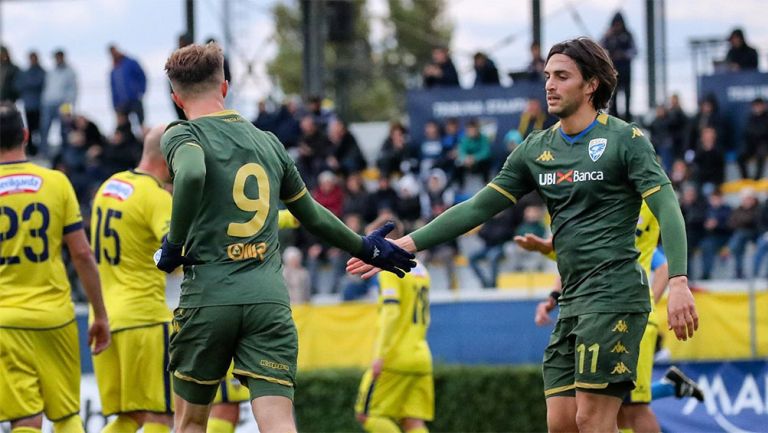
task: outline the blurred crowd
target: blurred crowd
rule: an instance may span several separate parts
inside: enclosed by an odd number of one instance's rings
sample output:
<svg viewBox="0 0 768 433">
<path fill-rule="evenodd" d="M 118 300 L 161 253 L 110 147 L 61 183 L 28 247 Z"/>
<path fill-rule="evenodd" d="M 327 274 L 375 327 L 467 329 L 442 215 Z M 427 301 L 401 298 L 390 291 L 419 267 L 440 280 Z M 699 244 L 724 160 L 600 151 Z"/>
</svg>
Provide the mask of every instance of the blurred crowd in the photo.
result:
<svg viewBox="0 0 768 433">
<path fill-rule="evenodd" d="M 346 121 L 338 116 L 322 97 L 287 97 L 279 104 L 260 103 L 253 125 L 275 134 L 292 156 L 313 197 L 359 234 L 388 218 L 397 217 L 409 233 L 479 190 L 501 167 L 507 154 L 534 130 L 550 127 L 554 122 L 537 99 L 530 99 L 517 127 L 496 137 L 486 133 L 480 120 L 451 118 L 428 121 L 417 135 L 400 121 L 390 123 L 387 137 L 369 161 Z M 723 196 L 722 187 L 728 176 L 728 161 L 736 162 L 741 179 L 761 179 L 768 151 L 768 113 L 765 100 L 755 98 L 742 137 L 734 138 L 714 96 L 703 97 L 695 113 L 685 113 L 676 94 L 666 103 L 657 107 L 642 125 L 649 133 L 662 163 L 679 194 L 687 226 L 691 278 L 709 279 L 719 267 L 722 275 L 738 279 L 761 275 L 768 246 L 768 204 L 751 188 L 743 188 L 737 204 Z M 116 121 L 115 129 L 107 132 L 76 110 L 77 78 L 62 49 L 54 51 L 52 67 L 44 69 L 36 52 L 30 52 L 24 68 L 16 66 L 7 47 L 0 48 L 0 99 L 18 102 L 23 108 L 31 135 L 28 150 L 32 157 L 66 173 L 73 183 L 87 221 L 95 188 L 113 173 L 135 167 L 140 156 L 144 129 L 143 97 L 148 83 L 140 64 L 113 44 L 107 48 L 112 61 L 110 88 Z M 456 270 L 457 257 L 465 257 L 481 287 L 497 288 L 501 263 L 511 255 L 522 254 L 511 241 L 516 234 L 534 233 L 546 237 L 548 217 L 541 199 L 534 194 L 524 197 L 519 205 L 502 213 L 476 231 L 474 249 L 463 251 L 458 241 L 442 245 L 425 254 L 424 260 L 441 266 L 452 289 L 459 286 Z M 371 283 L 345 275 L 346 254 L 324 244 L 301 228 L 281 233 L 287 279 L 294 302 L 304 302 L 317 293 L 332 293 L 349 300 L 367 295 Z M 617 98 L 624 102 L 621 116 L 629 119 L 630 62 L 637 50 L 620 14 L 616 15 L 602 41 L 619 69 L 622 80 L 610 111 L 617 112 Z M 459 86 L 458 74 L 445 47 L 436 47 L 423 73 L 424 88 Z M 745 43 L 742 30 L 733 31 L 728 58 L 733 70 L 757 68 L 757 53 Z M 499 73 L 493 61 L 481 51 L 474 56 L 475 86 L 499 85 Z M 512 74 L 514 79 L 542 80 L 544 63 L 539 45 L 533 44 L 528 69 Z M 513 270 L 542 270 L 542 262 L 520 256 L 511 261 Z M 53 124 L 59 125 L 58 147 L 49 144 Z M 179 47 L 191 42 L 182 35 Z"/>
</svg>

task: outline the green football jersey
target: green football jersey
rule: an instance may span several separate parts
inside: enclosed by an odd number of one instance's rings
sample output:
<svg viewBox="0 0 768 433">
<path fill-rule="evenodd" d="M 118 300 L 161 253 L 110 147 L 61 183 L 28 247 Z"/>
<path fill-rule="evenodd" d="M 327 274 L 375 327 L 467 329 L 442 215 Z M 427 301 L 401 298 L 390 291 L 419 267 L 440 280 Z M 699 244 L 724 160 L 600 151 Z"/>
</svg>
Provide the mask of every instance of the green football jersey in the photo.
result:
<svg viewBox="0 0 768 433">
<path fill-rule="evenodd" d="M 199 264 L 185 267 L 180 306 L 186 308 L 206 306 L 263 303 L 277 303 L 289 305 L 289 298 L 284 284 L 278 240 L 278 209 L 280 201 L 289 202 L 297 199 L 306 193 L 306 188 L 293 162 L 275 136 L 258 129 L 236 112 L 228 110 L 191 120 L 172 123 L 163 135 L 161 147 L 169 166 L 173 167 L 174 153 L 180 147 L 186 145 L 199 146 L 203 150 L 206 169 L 202 200 L 184 244 L 186 255 Z"/>
<path fill-rule="evenodd" d="M 559 300 L 561 317 L 598 312 L 646 312 L 651 310 L 648 294 L 648 280 L 637 261 L 639 254 L 635 246 L 635 231 L 642 200 L 670 182 L 656 158 L 655 152 L 650 142 L 637 127 L 612 116 L 600 113 L 591 127 L 574 137 L 566 136 L 557 124 L 546 130 L 531 134 L 508 158 L 502 170 L 489 185 L 513 201 L 536 189 L 545 200 L 552 222 L 553 241 L 563 285 L 563 293 Z"/>
</svg>

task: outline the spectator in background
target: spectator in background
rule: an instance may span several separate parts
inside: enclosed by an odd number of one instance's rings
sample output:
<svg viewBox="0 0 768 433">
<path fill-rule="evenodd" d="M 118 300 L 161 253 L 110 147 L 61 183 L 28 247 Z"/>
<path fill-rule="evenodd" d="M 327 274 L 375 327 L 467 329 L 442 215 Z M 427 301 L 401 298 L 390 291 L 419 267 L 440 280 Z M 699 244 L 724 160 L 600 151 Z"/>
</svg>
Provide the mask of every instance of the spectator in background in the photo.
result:
<svg viewBox="0 0 768 433">
<path fill-rule="evenodd" d="M 720 190 L 714 190 L 709 197 L 709 205 L 706 212 L 706 218 L 704 222 L 704 235 L 701 241 L 702 265 L 702 279 L 706 280 L 710 278 L 715 262 L 716 256 L 721 253 L 724 246 L 726 246 L 731 235 L 731 231 L 728 225 L 728 221 L 731 213 L 731 208 L 724 201 Z"/>
<path fill-rule="evenodd" d="M 376 208 L 377 217 L 385 213 L 390 213 L 394 214 L 397 208 L 398 195 L 392 187 L 389 176 L 380 175 L 378 182 L 378 189 L 373 194 L 373 202 Z"/>
<path fill-rule="evenodd" d="M 762 178 L 764 165 L 768 154 L 768 113 L 765 100 L 761 98 L 757 98 L 751 102 L 751 111 L 744 130 L 744 147 L 738 158 L 739 167 L 741 172 L 741 176 L 745 179 L 749 178 L 747 167 L 747 163 L 754 158 L 756 162 L 756 169 L 755 180 Z"/>
<path fill-rule="evenodd" d="M 344 206 L 344 191 L 338 183 L 338 177 L 330 171 L 323 171 L 318 177 L 317 187 L 313 189 L 312 194 L 313 198 L 320 204 L 341 219 Z"/>
<path fill-rule="evenodd" d="M 418 168 L 417 163 L 418 159 L 415 155 L 407 138 L 407 132 L 404 126 L 398 122 L 393 122 L 390 126 L 389 136 L 382 145 L 376 164 L 382 176 L 388 177 L 395 173 L 406 174 Z"/>
<path fill-rule="evenodd" d="M 544 81 L 544 70 L 546 63 L 545 59 L 542 57 L 540 43 L 534 42 L 530 45 L 531 60 L 526 69 L 529 75 L 529 79 L 532 81 Z"/>
<path fill-rule="evenodd" d="M 329 167 L 336 172 L 346 176 L 352 173 L 360 172 L 367 167 L 367 163 L 365 159 L 355 137 L 348 129 L 346 122 L 338 118 L 334 118 L 329 125 L 328 129 L 329 139 L 333 146 L 331 154 L 328 160 Z"/>
<path fill-rule="evenodd" d="M 679 95 L 673 94 L 670 98 L 670 102 L 667 111 L 667 124 L 672 142 L 673 159 L 684 158 L 684 154 L 686 149 L 686 134 L 688 130 L 688 117 L 683 110 L 680 104 Z"/>
<path fill-rule="evenodd" d="M 335 117 L 335 113 L 331 110 L 323 107 L 323 98 L 316 95 L 314 95 L 307 98 L 306 105 L 306 115 L 310 115 L 314 117 L 315 122 L 319 129 L 323 131 L 327 131 L 328 126 Z"/>
<path fill-rule="evenodd" d="M 301 104 L 301 97 L 295 96 L 286 97 L 276 112 L 272 113 L 267 110 L 267 101 L 259 101 L 258 106 L 258 116 L 253 122 L 256 127 L 263 130 L 273 132 L 286 149 L 293 149 L 297 147 L 302 134 L 299 120 Z"/>
<path fill-rule="evenodd" d="M 136 115 L 138 127 L 142 127 L 144 123 L 144 110 L 142 99 L 146 91 L 146 87 L 147 83 L 145 74 L 139 63 L 134 59 L 127 56 L 114 45 L 110 45 L 108 49 L 112 58 L 113 66 L 110 75 L 110 84 L 113 106 L 115 112 L 124 114 L 130 119 L 131 114 Z"/>
<path fill-rule="evenodd" d="M 491 145 L 489 140 L 485 135 L 481 133 L 479 123 L 476 119 L 472 119 L 467 123 L 465 136 L 460 140 L 459 144 L 457 161 L 457 179 L 460 187 L 464 188 L 465 178 L 467 173 L 476 173 L 481 175 L 485 183 L 488 182 L 490 166 L 491 150 Z"/>
<path fill-rule="evenodd" d="M 677 159 L 673 162 L 669 176 L 669 177 L 673 187 L 676 191 L 681 191 L 684 185 L 691 181 L 691 173 L 689 169 L 689 165 L 682 159 Z"/>
<path fill-rule="evenodd" d="M 102 170 L 99 163 L 95 159 L 97 155 L 107 143 L 96 124 L 82 115 L 74 115 L 67 138 L 67 145 L 62 150 L 57 158 L 64 167 L 66 172 L 72 183 L 76 193 L 81 202 L 87 203 L 92 199 L 93 188 L 97 188 L 100 182 L 108 177 Z"/>
<path fill-rule="evenodd" d="M 283 253 L 283 274 L 288 292 L 291 305 L 298 305 L 308 303 L 311 297 L 310 277 L 307 269 L 303 267 L 302 262 L 303 256 L 301 250 L 293 246 L 288 246 Z"/>
<path fill-rule="evenodd" d="M 129 170 L 136 166 L 141 156 L 142 144 L 132 132 L 130 121 L 125 113 L 117 112 L 117 126 L 111 138 L 101 150 L 98 156 L 100 164 L 105 176 L 108 177 L 117 172 L 122 171 Z"/>
<path fill-rule="evenodd" d="M 376 203 L 373 202 L 372 196 L 366 189 L 362 176 L 358 173 L 350 173 L 345 182 L 345 196 L 343 212 L 344 215 L 353 214 L 357 214 L 361 216 L 364 224 L 372 222 L 377 216 Z"/>
<path fill-rule="evenodd" d="M 738 207 L 732 211 L 728 220 L 728 227 L 733 233 L 728 242 L 728 248 L 732 257 L 734 258 L 734 277 L 737 279 L 744 279 L 743 264 L 744 255 L 747 244 L 756 241 L 760 214 L 760 210 L 759 203 L 754 190 L 747 188 L 741 191 L 741 201 Z"/>
<path fill-rule="evenodd" d="M 455 192 L 451 186 L 448 179 L 443 171 L 439 169 L 432 169 L 426 183 L 425 191 L 421 193 L 421 206 L 423 219 L 428 222 L 439 216 L 455 203 Z M 446 269 L 446 273 L 450 288 L 454 290 L 458 288 L 458 283 L 455 266 L 455 258 L 458 253 L 459 248 L 457 239 L 452 239 L 425 252 L 425 258 L 424 262 L 434 260 L 445 265 Z"/>
<path fill-rule="evenodd" d="M 0 102 L 8 102 L 15 103 L 19 97 L 19 93 L 17 89 L 16 82 L 20 70 L 12 61 L 8 48 L 4 46 L 0 46 Z"/>
<path fill-rule="evenodd" d="M 419 158 L 420 162 L 419 167 L 420 176 L 425 179 L 431 169 L 437 165 L 443 156 L 443 147 L 440 126 L 438 122 L 434 120 L 429 120 L 424 127 L 424 138 L 419 148 Z"/>
<path fill-rule="evenodd" d="M 610 103 L 609 113 L 620 117 L 625 120 L 630 121 L 632 117 L 630 112 L 631 102 L 631 62 L 637 53 L 633 37 L 626 27 L 623 15 L 618 11 L 612 19 L 608 30 L 601 41 L 601 45 L 607 50 L 610 57 L 618 74 L 618 81 L 616 89 Z M 623 93 L 624 107 L 623 113 L 619 114 L 617 107 L 617 97 L 619 93 Z"/>
<path fill-rule="evenodd" d="M 760 207 L 758 223 L 758 232 L 760 235 L 757 241 L 755 255 L 754 254 L 753 273 L 753 277 L 758 278 L 762 275 L 761 271 L 765 257 L 768 253 L 768 199 Z"/>
<path fill-rule="evenodd" d="M 39 153 L 46 158 L 53 158 L 48 143 L 48 135 L 53 122 L 59 121 L 62 143 L 66 142 L 66 130 L 60 120 L 60 109 L 64 103 L 74 107 L 78 95 L 77 78 L 75 72 L 66 62 L 65 53 L 61 50 L 56 50 L 54 54 L 55 66 L 47 72 L 41 100 L 41 115 L 40 146 Z"/>
<path fill-rule="evenodd" d="M 460 140 L 463 135 L 458 119 L 454 117 L 446 119 L 441 140 L 442 144 L 442 154 L 439 160 L 434 166 L 444 171 L 448 179 L 451 184 L 455 176 L 456 163 L 456 159 L 458 155 L 458 145 Z"/>
<path fill-rule="evenodd" d="M 472 269 L 484 288 L 493 288 L 498 286 L 497 282 L 499 270 L 499 265 L 504 256 L 504 244 L 513 238 L 516 225 L 513 217 L 514 213 L 510 207 L 483 224 L 478 233 L 479 238 L 483 241 L 483 247 L 469 256 L 469 263 Z M 481 260 L 487 260 L 490 266 L 490 275 L 487 275 L 480 266 Z"/>
<path fill-rule="evenodd" d="M 495 63 L 482 52 L 477 52 L 473 57 L 475 77 L 474 87 L 489 86 L 499 86 L 500 84 L 498 71 Z"/>
<path fill-rule="evenodd" d="M 725 176 L 725 158 L 723 152 L 716 147 L 717 139 L 717 133 L 714 127 L 705 127 L 701 133 L 701 140 L 693 161 L 696 168 L 696 180 L 705 195 L 718 188 L 724 182 Z"/>
<path fill-rule="evenodd" d="M 555 123 L 553 119 L 542 109 L 541 102 L 538 98 L 532 97 L 527 100 L 526 109 L 521 114 L 518 126 L 518 131 L 522 137 L 523 141 L 532 131 L 545 129 Z"/>
<path fill-rule="evenodd" d="M 193 42 L 192 36 L 187 33 L 183 33 L 178 36 L 177 43 L 177 48 L 182 48 L 186 46 L 191 45 Z M 176 105 L 176 104 L 171 97 L 171 104 L 175 111 L 178 119 L 183 120 L 187 120 L 186 116 L 181 108 Z M 169 81 L 169 96 L 173 91 Z"/>
<path fill-rule="evenodd" d="M 421 203 L 419 191 L 420 187 L 419 183 L 414 175 L 409 174 L 402 177 L 397 183 L 397 188 L 398 200 L 396 201 L 395 214 L 402 222 L 406 232 L 412 231 L 420 226 L 422 222 L 420 219 L 422 214 L 421 207 Z"/>
<path fill-rule="evenodd" d="M 682 196 L 680 202 L 681 210 L 684 217 L 687 239 L 688 265 L 689 276 L 692 278 L 696 275 L 695 270 L 694 254 L 699 247 L 705 234 L 704 224 L 706 220 L 708 205 L 706 200 L 700 196 L 698 189 L 694 184 L 689 183 L 681 186 Z"/>
<path fill-rule="evenodd" d="M 423 86 L 428 89 L 438 87 L 458 87 L 460 86 L 457 72 L 453 63 L 449 56 L 448 49 L 444 47 L 436 47 L 432 49 L 432 61 L 428 65 L 424 67 L 423 74 Z"/>
<path fill-rule="evenodd" d="M 328 168 L 326 159 L 331 153 L 333 146 L 326 136 L 316 123 L 315 117 L 310 114 L 306 114 L 301 120 L 300 125 L 302 136 L 299 142 L 297 166 L 307 186 L 311 189 L 316 185 L 318 176 L 320 173 Z"/>
<path fill-rule="evenodd" d="M 722 118 L 719 112 L 717 98 L 712 94 L 708 94 L 700 101 L 698 113 L 693 117 L 689 123 L 688 149 L 695 151 L 700 140 L 700 135 L 703 129 L 707 127 L 714 128 L 718 138 L 718 147 L 724 152 L 726 148 L 722 141 L 726 135 L 725 123 Z M 690 161 L 688 158 L 685 159 Z"/>
<path fill-rule="evenodd" d="M 658 105 L 655 110 L 655 117 L 648 127 L 651 134 L 652 143 L 663 164 L 665 171 L 669 172 L 673 163 L 674 153 L 671 134 L 670 136 L 669 120 L 667 109 L 664 105 Z"/>
<path fill-rule="evenodd" d="M 728 39 L 730 46 L 725 59 L 728 66 L 731 71 L 749 71 L 758 69 L 758 56 L 757 51 L 746 43 L 743 31 L 740 27 L 732 31 Z"/>
<path fill-rule="evenodd" d="M 16 88 L 24 104 L 24 108 L 30 135 L 30 139 L 28 143 L 28 152 L 34 156 L 37 152 L 40 140 L 40 129 L 41 107 L 42 94 L 45 82 L 46 71 L 40 66 L 38 55 L 34 50 L 29 53 L 29 68 L 19 73 L 16 82 Z"/>
</svg>

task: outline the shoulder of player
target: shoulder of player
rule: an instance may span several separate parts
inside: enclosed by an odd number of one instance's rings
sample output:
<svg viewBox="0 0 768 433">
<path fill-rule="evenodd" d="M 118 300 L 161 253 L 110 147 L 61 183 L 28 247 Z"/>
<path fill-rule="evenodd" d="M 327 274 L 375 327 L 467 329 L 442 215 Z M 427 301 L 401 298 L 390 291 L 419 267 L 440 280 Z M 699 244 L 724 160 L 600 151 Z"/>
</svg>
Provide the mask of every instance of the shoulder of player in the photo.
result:
<svg viewBox="0 0 768 433">
<path fill-rule="evenodd" d="M 638 124 L 627 122 L 617 117 L 602 113 L 598 117 L 598 121 L 608 133 L 614 134 L 622 139 L 620 144 L 628 144 L 633 140 L 642 137 L 647 139 L 643 130 Z"/>
</svg>

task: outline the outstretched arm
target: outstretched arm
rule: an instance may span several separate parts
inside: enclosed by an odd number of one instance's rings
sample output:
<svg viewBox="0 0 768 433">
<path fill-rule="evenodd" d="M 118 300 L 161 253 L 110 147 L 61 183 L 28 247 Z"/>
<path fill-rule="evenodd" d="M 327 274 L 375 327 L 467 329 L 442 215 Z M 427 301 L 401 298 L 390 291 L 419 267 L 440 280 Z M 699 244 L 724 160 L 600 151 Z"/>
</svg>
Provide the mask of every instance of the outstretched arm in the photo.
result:
<svg viewBox="0 0 768 433">
<path fill-rule="evenodd" d="M 431 222 L 410 235 L 416 250 L 428 249 L 442 243 L 456 238 L 483 223 L 511 205 L 511 201 L 496 189 L 486 186 L 470 199 L 449 209 Z"/>
<path fill-rule="evenodd" d="M 346 251 L 364 262 L 391 272 L 401 277 L 415 265 L 413 254 L 407 252 L 384 238 L 395 226 L 389 222 L 369 235 L 362 237 L 354 232 L 345 225 L 328 210 L 319 204 L 309 194 L 304 194 L 299 198 L 286 204 L 289 210 L 310 232 L 329 244 Z"/>
<path fill-rule="evenodd" d="M 449 209 L 434 220 L 410 235 L 398 239 L 394 243 L 405 251 L 412 252 L 426 249 L 455 238 L 463 234 L 491 218 L 499 212 L 507 208 L 514 202 L 493 187 L 485 187 L 470 199 Z M 360 275 L 365 279 L 370 278 L 380 270 L 357 259 L 349 259 L 346 270 L 353 275 Z"/>
</svg>

